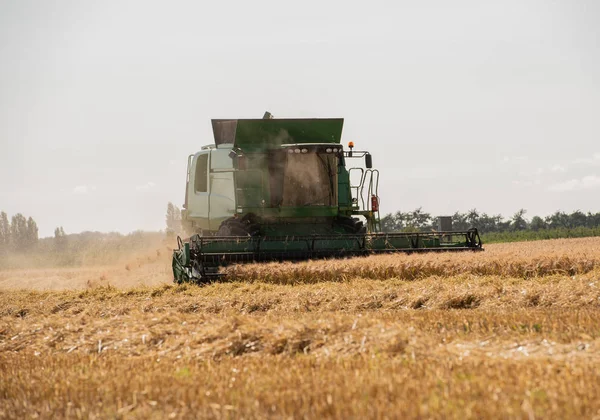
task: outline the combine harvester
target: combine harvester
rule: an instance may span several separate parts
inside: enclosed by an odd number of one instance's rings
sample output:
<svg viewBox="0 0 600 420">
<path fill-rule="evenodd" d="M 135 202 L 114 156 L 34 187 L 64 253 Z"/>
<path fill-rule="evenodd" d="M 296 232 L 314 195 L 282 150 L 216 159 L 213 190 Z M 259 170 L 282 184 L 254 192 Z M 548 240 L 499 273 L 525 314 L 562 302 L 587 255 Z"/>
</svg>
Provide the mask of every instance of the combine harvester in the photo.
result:
<svg viewBox="0 0 600 420">
<path fill-rule="evenodd" d="M 201 151 L 188 157 L 185 203 L 182 212 L 182 226 L 190 236 L 187 240 L 177 239 L 179 249 L 174 251 L 172 267 L 176 283 L 190 282 L 199 283 L 220 277 L 219 268 L 230 264 L 273 261 L 299 261 L 313 259 L 346 257 L 399 252 L 414 252 L 483 250 L 477 229 L 465 231 L 440 231 L 412 233 L 380 233 L 378 184 L 380 172 L 372 167 L 372 157 L 367 151 L 354 151 L 352 141 L 345 151 L 341 144 L 343 119 L 274 119 L 268 111 L 262 119 L 212 120 L 215 145 L 203 146 Z M 364 167 L 347 167 L 351 159 L 364 159 Z"/>
</svg>

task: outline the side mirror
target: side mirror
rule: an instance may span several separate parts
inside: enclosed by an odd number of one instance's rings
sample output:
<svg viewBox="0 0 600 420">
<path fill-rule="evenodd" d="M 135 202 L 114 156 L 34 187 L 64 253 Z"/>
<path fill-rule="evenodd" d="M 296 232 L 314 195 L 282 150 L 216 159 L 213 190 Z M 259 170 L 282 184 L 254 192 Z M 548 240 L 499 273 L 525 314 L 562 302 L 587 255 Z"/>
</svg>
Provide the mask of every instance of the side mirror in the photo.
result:
<svg viewBox="0 0 600 420">
<path fill-rule="evenodd" d="M 370 153 L 366 153 L 365 156 L 365 165 L 367 169 L 371 169 L 373 167 L 372 164 L 372 156 Z"/>
<path fill-rule="evenodd" d="M 242 151 L 238 148 L 231 150 L 228 155 L 232 160 L 232 165 L 234 169 L 243 170 L 247 169 L 246 168 L 246 164 L 245 157 L 241 152 Z"/>
<path fill-rule="evenodd" d="M 239 158 L 236 152 L 232 150 L 233 151 L 230 151 L 228 155 L 232 160 L 232 165 L 234 169 L 236 169 L 238 168 Z"/>
</svg>

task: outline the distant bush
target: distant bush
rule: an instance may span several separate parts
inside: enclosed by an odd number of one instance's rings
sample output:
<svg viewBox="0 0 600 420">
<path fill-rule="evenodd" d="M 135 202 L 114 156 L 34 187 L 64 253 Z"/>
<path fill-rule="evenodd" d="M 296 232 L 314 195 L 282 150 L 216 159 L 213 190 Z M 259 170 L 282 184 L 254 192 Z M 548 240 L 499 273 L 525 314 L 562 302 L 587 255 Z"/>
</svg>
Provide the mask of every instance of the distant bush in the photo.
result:
<svg viewBox="0 0 600 420">
<path fill-rule="evenodd" d="M 569 214 L 559 211 L 543 218 L 539 216 L 533 216 L 530 221 L 525 217 L 527 210 L 521 209 L 508 219 L 499 214 L 491 215 L 472 209 L 465 213 L 456 212 L 452 217 L 452 225 L 454 230 L 466 230 L 473 227 L 478 228 L 480 232 L 486 233 L 497 232 L 508 232 L 526 230 L 564 229 L 591 228 L 600 228 L 600 212 L 596 213 L 576 211 Z M 424 212 L 421 207 L 409 212 L 388 213 L 381 218 L 381 227 L 383 232 L 405 231 L 409 228 L 426 231 L 437 228 L 438 217 Z"/>
<path fill-rule="evenodd" d="M 534 216 L 529 220 L 525 218 L 526 210 L 521 208 L 509 219 L 505 219 L 501 214 L 489 215 L 473 209 L 465 213 L 456 212 L 452 217 L 452 229 L 456 231 L 463 231 L 473 227 L 478 229 L 484 243 L 525 241 L 550 239 L 600 236 L 600 212 L 596 213 L 576 211 L 569 214 L 559 211 L 543 218 L 539 216 Z M 407 232 L 420 231 L 429 232 L 438 228 L 437 223 L 437 218 L 419 208 L 410 212 L 399 212 L 387 214 L 381 218 L 381 227 L 383 232 L 393 232 L 398 231 Z"/>
<path fill-rule="evenodd" d="M 514 242 L 525 241 L 529 241 L 549 239 L 591 237 L 600 236 L 600 227 L 594 227 L 590 228 L 586 227 L 579 227 L 575 228 L 564 228 L 533 230 L 510 231 L 502 232 L 481 233 L 482 243 L 489 243 Z"/>
</svg>

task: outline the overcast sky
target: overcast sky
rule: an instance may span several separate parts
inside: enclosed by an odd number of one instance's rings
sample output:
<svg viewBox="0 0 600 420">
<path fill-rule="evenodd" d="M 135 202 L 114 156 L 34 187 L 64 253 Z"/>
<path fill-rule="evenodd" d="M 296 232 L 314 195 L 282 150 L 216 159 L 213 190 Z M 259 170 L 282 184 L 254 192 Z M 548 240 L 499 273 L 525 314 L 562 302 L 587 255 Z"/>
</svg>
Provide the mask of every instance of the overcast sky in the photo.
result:
<svg viewBox="0 0 600 420">
<path fill-rule="evenodd" d="M 183 204 L 186 156 L 212 141 L 210 118 L 260 118 L 266 109 L 278 117 L 345 117 L 343 142 L 354 141 L 357 149 L 369 149 L 381 174 L 380 192 L 382 212 L 407 211 L 419 206 L 436 215 L 472 209 L 509 216 L 522 207 L 529 215 L 546 215 L 558 209 L 600 212 L 600 1 L 563 0 L 333 2 L 321 1 L 284 2 L 276 1 L 203 2 L 0 0 L 0 210 L 34 217 L 45 237 L 61 224 L 67 233 L 89 230 L 129 232 L 138 229 L 163 229 L 167 201 Z"/>
</svg>

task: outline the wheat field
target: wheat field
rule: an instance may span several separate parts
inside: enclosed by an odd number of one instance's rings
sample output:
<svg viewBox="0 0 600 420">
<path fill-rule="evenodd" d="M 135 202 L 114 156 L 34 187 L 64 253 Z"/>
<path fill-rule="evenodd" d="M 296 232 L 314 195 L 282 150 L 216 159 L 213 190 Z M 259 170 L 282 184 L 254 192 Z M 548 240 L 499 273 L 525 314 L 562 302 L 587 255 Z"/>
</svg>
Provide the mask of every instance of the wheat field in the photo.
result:
<svg viewBox="0 0 600 420">
<path fill-rule="evenodd" d="M 484 253 L 399 255 L 288 264 L 254 264 L 227 268 L 227 281 L 201 286 L 178 286 L 171 284 L 169 252 L 166 245 L 104 265 L 62 268 L 19 269 L 0 271 L 0 418 L 282 418 L 600 418 L 600 238 L 577 239 L 488 245 Z"/>
</svg>

